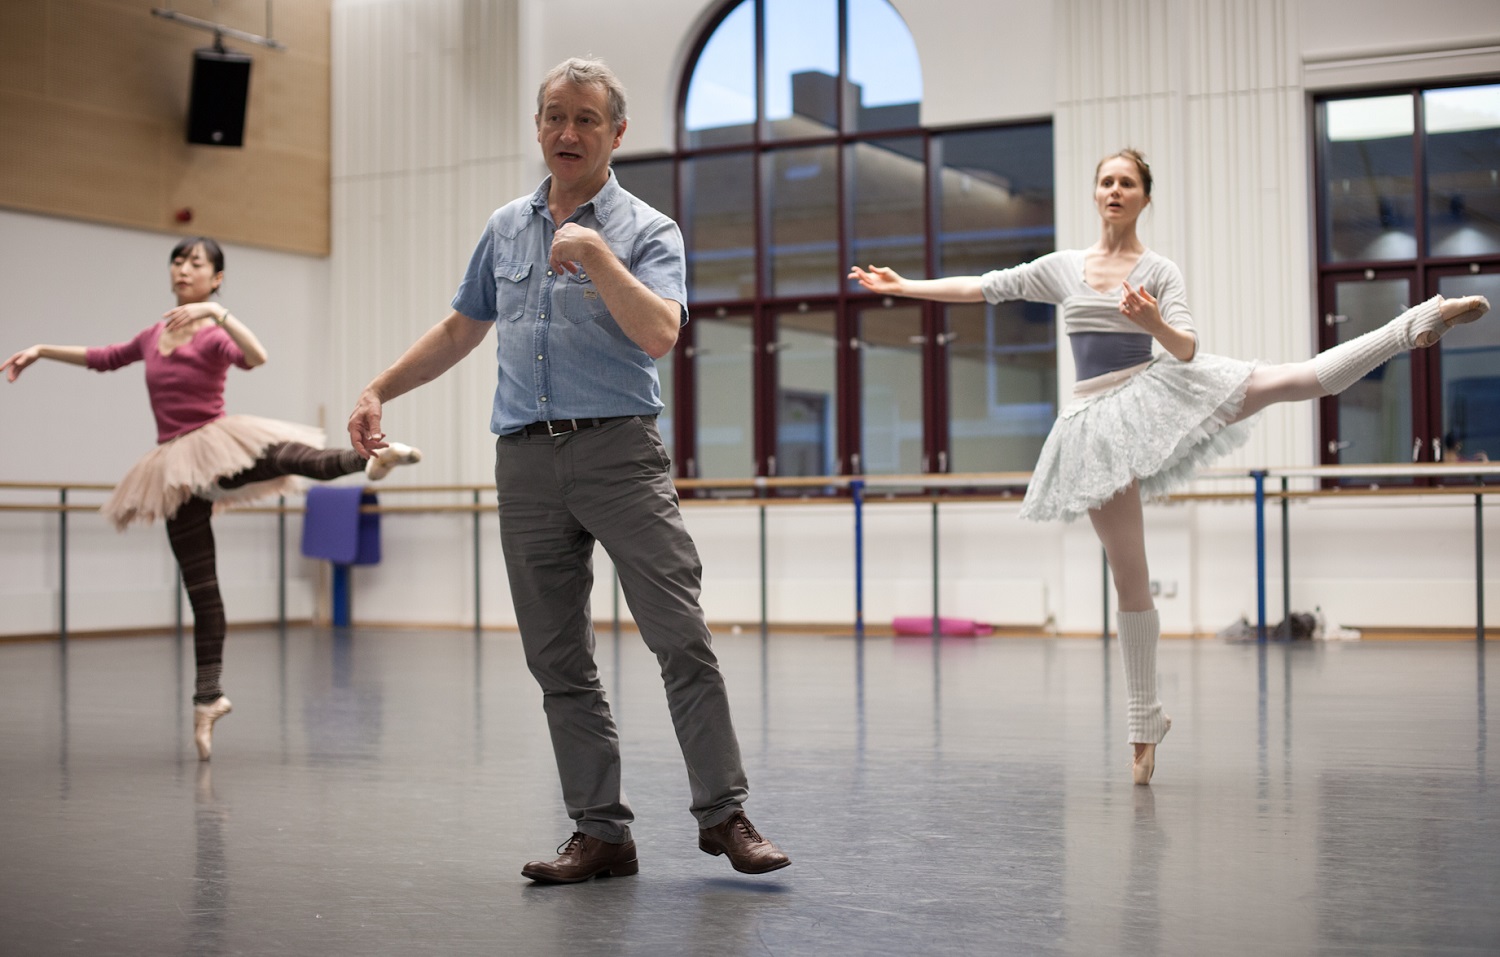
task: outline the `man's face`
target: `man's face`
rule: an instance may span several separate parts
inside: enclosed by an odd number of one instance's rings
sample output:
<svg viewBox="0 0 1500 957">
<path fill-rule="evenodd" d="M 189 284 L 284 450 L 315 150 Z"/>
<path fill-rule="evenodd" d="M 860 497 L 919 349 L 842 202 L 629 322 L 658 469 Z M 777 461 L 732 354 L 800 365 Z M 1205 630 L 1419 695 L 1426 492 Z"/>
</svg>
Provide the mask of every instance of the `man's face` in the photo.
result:
<svg viewBox="0 0 1500 957">
<path fill-rule="evenodd" d="M 600 187 L 607 179 L 611 154 L 620 144 L 625 127 L 623 121 L 617 129 L 611 123 L 605 89 L 597 84 L 580 85 L 560 80 L 549 88 L 544 98 L 542 111 L 536 117 L 538 140 L 542 147 L 545 162 L 555 181 L 569 187 Z"/>
</svg>

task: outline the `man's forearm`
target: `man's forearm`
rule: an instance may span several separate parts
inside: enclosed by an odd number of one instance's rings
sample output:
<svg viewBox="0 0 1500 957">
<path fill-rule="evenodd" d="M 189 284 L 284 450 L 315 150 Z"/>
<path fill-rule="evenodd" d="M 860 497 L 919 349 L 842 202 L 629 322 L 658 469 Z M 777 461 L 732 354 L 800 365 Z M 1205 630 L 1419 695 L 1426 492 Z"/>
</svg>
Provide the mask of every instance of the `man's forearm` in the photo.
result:
<svg viewBox="0 0 1500 957">
<path fill-rule="evenodd" d="M 665 356 L 675 345 L 681 325 L 681 306 L 654 293 L 643 284 L 606 248 L 589 270 L 590 277 L 616 322 L 629 338 L 655 359 Z"/>
<path fill-rule="evenodd" d="M 488 332 L 489 324 L 470 319 L 461 313 L 455 312 L 428 330 L 392 365 L 373 379 L 365 388 L 384 403 L 438 378 L 473 350 Z"/>
</svg>

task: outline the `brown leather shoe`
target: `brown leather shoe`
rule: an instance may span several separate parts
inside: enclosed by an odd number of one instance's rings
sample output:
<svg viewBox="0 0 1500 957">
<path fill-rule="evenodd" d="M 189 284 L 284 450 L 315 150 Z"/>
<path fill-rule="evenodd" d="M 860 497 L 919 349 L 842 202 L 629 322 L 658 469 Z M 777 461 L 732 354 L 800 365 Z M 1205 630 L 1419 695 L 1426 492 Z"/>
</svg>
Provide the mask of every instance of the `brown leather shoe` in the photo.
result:
<svg viewBox="0 0 1500 957">
<path fill-rule="evenodd" d="M 572 883 L 585 881 L 594 877 L 628 876 L 637 874 L 639 869 L 634 842 L 629 840 L 622 844 L 613 844 L 576 831 L 558 850 L 560 855 L 554 862 L 533 861 L 526 864 L 521 871 L 523 876 L 540 883 Z"/>
<path fill-rule="evenodd" d="M 762 874 L 791 864 L 789 857 L 768 840 L 763 838 L 740 809 L 726 820 L 715 826 L 700 830 L 699 849 L 714 855 L 727 855 L 734 869 L 743 873 Z"/>
</svg>

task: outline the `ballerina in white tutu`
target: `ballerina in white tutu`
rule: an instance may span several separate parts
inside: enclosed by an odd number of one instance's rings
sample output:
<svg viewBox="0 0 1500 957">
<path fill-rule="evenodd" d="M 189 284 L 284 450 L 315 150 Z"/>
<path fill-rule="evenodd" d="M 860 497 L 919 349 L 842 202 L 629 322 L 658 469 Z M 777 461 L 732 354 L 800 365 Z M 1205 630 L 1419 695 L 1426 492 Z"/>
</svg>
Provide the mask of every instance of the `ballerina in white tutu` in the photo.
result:
<svg viewBox="0 0 1500 957">
<path fill-rule="evenodd" d="M 1054 252 L 1027 264 L 974 276 L 912 281 L 885 267 L 853 268 L 849 276 L 876 293 L 951 302 L 1029 300 L 1060 305 L 1078 371 L 1073 402 L 1061 411 L 1044 445 L 1019 514 L 1025 519 L 1070 521 L 1087 513 L 1105 550 L 1118 593 L 1118 626 L 1128 692 L 1127 722 L 1134 782 L 1147 785 L 1154 771 L 1155 749 L 1171 725 L 1156 691 L 1156 646 L 1161 628 L 1150 591 L 1141 500 L 1162 497 L 1188 480 L 1196 468 L 1245 442 L 1253 415 L 1270 404 L 1336 395 L 1398 353 L 1434 344 L 1451 325 L 1475 320 L 1489 308 L 1483 296 L 1446 300 L 1438 296 L 1400 315 L 1381 328 L 1298 363 L 1267 365 L 1200 353 L 1178 266 L 1143 246 L 1136 233 L 1137 220 L 1150 201 L 1152 174 L 1141 153 L 1128 149 L 1104 158 L 1096 168 L 1094 200 L 1101 223 L 1101 240 L 1087 249 Z"/>
<path fill-rule="evenodd" d="M 202 761 L 210 758 L 213 724 L 232 709 L 220 686 L 226 620 L 217 582 L 214 540 L 210 520 L 216 506 L 261 499 L 293 490 L 294 475 L 326 480 L 364 469 L 372 480 L 382 478 L 396 465 L 419 461 L 419 450 L 393 442 L 367 462 L 353 449 L 324 450 L 321 429 L 252 416 L 225 414 L 223 393 L 229 366 L 251 369 L 267 361 L 266 351 L 250 329 L 213 298 L 223 281 L 224 255 L 215 240 L 198 237 L 183 240 L 172 250 L 170 276 L 177 306 L 131 340 L 106 347 L 35 345 L 14 354 L 0 368 L 11 383 L 40 358 L 108 372 L 141 360 L 160 443 L 129 469 L 100 511 L 119 529 L 162 517 L 193 608 L 196 670 L 194 739 Z"/>
</svg>

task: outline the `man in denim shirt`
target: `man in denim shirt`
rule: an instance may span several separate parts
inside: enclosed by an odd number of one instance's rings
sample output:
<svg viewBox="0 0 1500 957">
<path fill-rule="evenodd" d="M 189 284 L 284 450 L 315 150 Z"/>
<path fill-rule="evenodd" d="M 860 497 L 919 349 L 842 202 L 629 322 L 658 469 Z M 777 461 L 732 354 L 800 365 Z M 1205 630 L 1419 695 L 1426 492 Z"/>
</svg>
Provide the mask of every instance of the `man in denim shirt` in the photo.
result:
<svg viewBox="0 0 1500 957">
<path fill-rule="evenodd" d="M 570 59 L 549 72 L 538 92 L 537 134 L 550 175 L 536 191 L 493 213 L 446 317 L 365 388 L 348 423 L 351 442 L 367 458 L 386 446 L 380 424 L 383 403 L 443 374 L 496 328 L 498 373 L 491 428 L 498 436 L 495 468 L 504 556 L 528 665 L 540 685 L 568 813 L 577 826 L 556 860 L 526 863 L 522 875 L 539 882 L 568 883 L 638 872 L 631 811 L 622 790 L 617 732 L 597 674 L 589 608 L 593 542 L 602 542 L 612 559 L 644 640 L 661 663 L 669 708 L 687 767 L 701 850 L 728 858 L 743 873 L 764 873 L 790 864 L 789 858 L 756 831 L 740 808 L 749 793 L 722 678 L 699 603 L 701 563 L 680 514 L 655 416 L 662 410 L 655 360 L 670 352 L 687 317 L 683 244 L 677 224 L 621 188 L 608 164 L 626 129 L 624 90 L 602 62 Z"/>
</svg>

